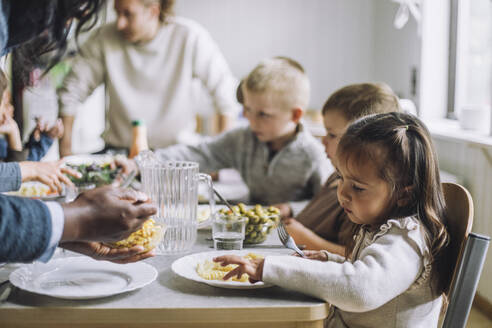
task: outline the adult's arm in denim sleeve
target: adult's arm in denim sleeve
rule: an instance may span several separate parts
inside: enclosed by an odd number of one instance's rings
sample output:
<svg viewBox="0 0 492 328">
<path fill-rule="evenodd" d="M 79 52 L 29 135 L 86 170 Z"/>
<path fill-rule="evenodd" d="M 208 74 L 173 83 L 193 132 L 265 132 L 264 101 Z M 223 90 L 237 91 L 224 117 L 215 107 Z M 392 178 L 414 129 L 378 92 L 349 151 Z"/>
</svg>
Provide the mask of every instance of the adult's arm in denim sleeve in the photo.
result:
<svg viewBox="0 0 492 328">
<path fill-rule="evenodd" d="M 52 223 L 50 211 L 46 205 L 41 201 L 18 197 L 2 195 L 0 193 L 0 262 L 30 262 L 40 257 L 44 254 L 49 245 L 52 233 Z"/>
<path fill-rule="evenodd" d="M 0 163 L 0 192 L 13 191 L 17 191 L 20 187 L 22 178 L 21 175 L 21 170 L 18 162 L 11 162 L 9 163 Z"/>
</svg>

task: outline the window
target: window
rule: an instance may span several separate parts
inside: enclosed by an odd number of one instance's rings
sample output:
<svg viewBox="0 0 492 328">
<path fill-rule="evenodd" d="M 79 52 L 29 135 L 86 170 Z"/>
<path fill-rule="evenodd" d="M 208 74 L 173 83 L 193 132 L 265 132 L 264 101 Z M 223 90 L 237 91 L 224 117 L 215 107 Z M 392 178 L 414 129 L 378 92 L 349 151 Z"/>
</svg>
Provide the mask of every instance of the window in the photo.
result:
<svg viewBox="0 0 492 328">
<path fill-rule="evenodd" d="M 490 113 L 492 97 L 492 0 L 452 0 L 451 2 L 449 76 L 447 117 L 452 118 L 458 118 L 462 109 L 472 107 Z"/>
</svg>

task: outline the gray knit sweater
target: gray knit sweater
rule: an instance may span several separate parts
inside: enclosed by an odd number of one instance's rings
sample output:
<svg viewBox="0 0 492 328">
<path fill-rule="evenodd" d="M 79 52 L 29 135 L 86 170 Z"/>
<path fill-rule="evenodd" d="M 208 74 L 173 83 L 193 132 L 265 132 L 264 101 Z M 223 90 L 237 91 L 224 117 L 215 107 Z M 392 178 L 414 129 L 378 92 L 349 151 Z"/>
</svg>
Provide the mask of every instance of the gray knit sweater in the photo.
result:
<svg viewBox="0 0 492 328">
<path fill-rule="evenodd" d="M 289 202 L 295 216 L 301 211 L 307 203 L 321 188 L 329 174 L 333 169 L 326 157 L 322 145 L 300 124 L 295 138 L 281 149 L 270 160 L 268 144 L 258 140 L 248 127 L 237 128 L 222 134 L 196 146 L 177 145 L 157 150 L 156 154 L 162 159 L 183 160 L 199 162 L 201 172 L 211 172 L 226 168 L 233 168 L 239 171 L 250 192 L 249 199 L 251 203 L 257 203 L 266 205 L 285 202 Z"/>
</svg>

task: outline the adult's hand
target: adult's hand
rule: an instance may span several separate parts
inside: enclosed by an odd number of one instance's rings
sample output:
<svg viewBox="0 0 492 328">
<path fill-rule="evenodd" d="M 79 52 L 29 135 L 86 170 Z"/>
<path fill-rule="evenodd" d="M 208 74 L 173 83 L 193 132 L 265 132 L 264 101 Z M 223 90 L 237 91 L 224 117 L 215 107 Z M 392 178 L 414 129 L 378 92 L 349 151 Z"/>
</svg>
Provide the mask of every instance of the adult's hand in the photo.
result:
<svg viewBox="0 0 492 328">
<path fill-rule="evenodd" d="M 73 202 L 62 205 L 65 218 L 65 224 L 61 241 L 95 241 L 112 242 L 124 239 L 136 230 L 138 230 L 148 217 L 156 213 L 157 209 L 154 205 L 150 204 L 148 197 L 144 194 L 131 189 L 113 188 L 115 187 L 108 186 L 87 191 L 79 195 Z"/>
<path fill-rule="evenodd" d="M 122 264 L 136 262 L 154 256 L 155 254 L 154 250 L 144 252 L 144 248 L 141 246 L 135 246 L 131 248 L 120 248 L 122 249 L 111 248 L 100 242 L 83 242 L 67 242 L 59 244 L 59 246 L 65 249 L 89 256 L 97 260 L 104 260 Z"/>
<path fill-rule="evenodd" d="M 126 156 L 120 155 L 116 155 L 114 159 L 114 165 L 121 168 L 123 174 L 127 175 L 134 171 L 137 173 L 139 172 L 139 169 L 135 161 L 135 160 L 127 158 Z"/>
</svg>

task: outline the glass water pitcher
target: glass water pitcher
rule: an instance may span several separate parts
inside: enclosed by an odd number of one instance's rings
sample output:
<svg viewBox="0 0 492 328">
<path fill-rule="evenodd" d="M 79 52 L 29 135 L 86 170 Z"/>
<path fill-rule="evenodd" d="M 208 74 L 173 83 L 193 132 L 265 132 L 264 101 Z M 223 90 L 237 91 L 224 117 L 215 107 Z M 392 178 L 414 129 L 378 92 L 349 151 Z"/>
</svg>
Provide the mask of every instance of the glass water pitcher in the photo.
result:
<svg viewBox="0 0 492 328">
<path fill-rule="evenodd" d="M 198 194 L 198 184 L 202 181 L 208 185 L 210 213 L 214 213 L 214 207 L 215 203 L 211 176 L 199 172 L 199 164 L 194 162 L 161 160 L 151 151 L 147 150 L 141 152 L 135 159 L 140 170 L 142 181 L 142 190 L 150 197 L 152 202 L 157 205 L 157 213 L 153 217 L 156 222 L 164 226 L 165 231 L 164 236 L 160 244 L 156 249 L 156 253 L 162 255 L 183 253 L 191 250 L 197 238 L 197 228 L 207 224 L 209 219 L 198 224 L 197 216 Z"/>
</svg>

